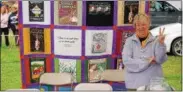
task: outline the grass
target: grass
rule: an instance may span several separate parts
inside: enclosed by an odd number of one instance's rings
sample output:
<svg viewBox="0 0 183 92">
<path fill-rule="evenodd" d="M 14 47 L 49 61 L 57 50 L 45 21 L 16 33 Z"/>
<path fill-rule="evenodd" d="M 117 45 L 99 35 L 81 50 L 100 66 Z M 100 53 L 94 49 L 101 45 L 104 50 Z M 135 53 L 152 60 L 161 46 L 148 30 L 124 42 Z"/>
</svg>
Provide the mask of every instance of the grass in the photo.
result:
<svg viewBox="0 0 183 92">
<path fill-rule="evenodd" d="M 8 37 L 11 39 L 10 42 L 11 46 L 7 47 L 4 45 L 4 41 L 3 41 L 1 49 L 1 61 L 0 59 L 1 63 L 1 90 L 11 89 L 20 88 L 21 86 L 21 82 L 20 61 L 19 47 L 17 47 L 15 46 L 13 37 Z M 4 40 L 4 36 L 3 39 L 1 40 Z"/>
<path fill-rule="evenodd" d="M 3 40 L 3 45 L 1 49 L 1 90 L 13 89 L 17 89 L 21 88 L 21 83 L 20 60 L 19 48 L 15 46 L 11 46 L 8 48 L 4 45 L 4 41 Z M 169 84 L 175 88 L 175 89 L 179 91 L 182 90 L 181 85 L 181 72 L 182 74 L 181 68 L 182 60 L 181 62 L 181 57 L 169 55 L 168 57 L 168 61 L 163 64 L 163 69 L 165 78 Z M 11 37 L 10 40 L 11 43 L 14 43 L 13 37 Z M 58 70 L 57 71 L 58 73 Z"/>
<path fill-rule="evenodd" d="M 170 85 L 172 86 L 178 91 L 182 90 L 182 82 L 181 84 L 182 80 L 182 75 L 181 77 L 182 71 L 181 72 L 182 66 L 182 65 L 181 61 L 182 63 L 182 58 L 177 56 L 170 56 L 169 54 L 168 58 L 168 62 L 167 60 L 163 65 L 163 70 L 165 78 Z"/>
</svg>

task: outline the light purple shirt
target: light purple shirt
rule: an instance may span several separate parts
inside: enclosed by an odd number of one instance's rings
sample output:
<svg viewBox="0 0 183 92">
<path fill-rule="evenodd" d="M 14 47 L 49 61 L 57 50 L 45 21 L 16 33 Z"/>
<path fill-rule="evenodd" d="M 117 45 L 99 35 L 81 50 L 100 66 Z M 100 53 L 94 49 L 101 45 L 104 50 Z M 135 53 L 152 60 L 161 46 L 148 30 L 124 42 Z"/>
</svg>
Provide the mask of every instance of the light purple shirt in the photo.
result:
<svg viewBox="0 0 183 92">
<path fill-rule="evenodd" d="M 165 44 L 160 44 L 157 38 L 154 37 L 150 34 L 145 47 L 143 49 L 139 40 L 136 36 L 136 34 L 134 34 L 134 35 L 128 38 L 127 39 L 126 41 L 122 52 L 123 62 L 125 66 L 125 82 L 126 88 L 132 89 L 136 89 L 141 86 L 147 85 L 149 84 L 151 79 L 155 77 L 163 77 L 162 67 L 161 64 L 165 62 L 167 59 L 166 51 L 166 47 Z M 148 62 L 148 58 L 152 57 L 155 56 L 156 63 L 154 64 L 152 64 Z"/>
</svg>

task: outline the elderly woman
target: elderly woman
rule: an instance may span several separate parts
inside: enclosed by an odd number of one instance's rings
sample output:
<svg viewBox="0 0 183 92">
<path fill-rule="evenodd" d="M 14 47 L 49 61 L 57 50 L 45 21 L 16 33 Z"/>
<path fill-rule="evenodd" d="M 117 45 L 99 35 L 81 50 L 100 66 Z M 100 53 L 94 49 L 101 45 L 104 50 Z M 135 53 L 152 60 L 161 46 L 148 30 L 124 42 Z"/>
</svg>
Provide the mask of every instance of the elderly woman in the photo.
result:
<svg viewBox="0 0 183 92">
<path fill-rule="evenodd" d="M 124 46 L 123 53 L 122 51 L 123 62 L 125 66 L 125 84 L 127 89 L 131 91 L 135 91 L 138 87 L 142 86 L 147 85 L 149 84 L 151 79 L 157 77 L 163 77 L 162 68 L 161 64 L 162 64 L 167 60 L 166 49 L 164 42 L 165 36 L 163 33 L 165 28 L 162 31 L 160 28 L 159 35 L 157 38 L 153 37 L 149 31 L 150 23 L 150 17 L 145 14 L 137 14 L 134 19 L 133 25 L 135 29 L 135 34 L 127 39 Z"/>
</svg>

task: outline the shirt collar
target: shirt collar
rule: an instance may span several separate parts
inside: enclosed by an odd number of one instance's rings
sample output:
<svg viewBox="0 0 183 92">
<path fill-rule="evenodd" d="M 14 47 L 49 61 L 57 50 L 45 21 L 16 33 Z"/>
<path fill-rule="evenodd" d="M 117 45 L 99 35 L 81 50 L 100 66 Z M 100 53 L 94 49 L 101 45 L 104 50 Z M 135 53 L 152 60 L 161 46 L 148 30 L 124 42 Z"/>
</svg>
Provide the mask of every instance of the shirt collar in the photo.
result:
<svg viewBox="0 0 183 92">
<path fill-rule="evenodd" d="M 149 31 L 149 35 L 147 39 L 147 43 L 155 40 L 155 38 Z M 132 39 L 133 40 L 138 42 L 139 40 L 139 38 L 135 35 L 137 34 L 133 34 Z"/>
</svg>

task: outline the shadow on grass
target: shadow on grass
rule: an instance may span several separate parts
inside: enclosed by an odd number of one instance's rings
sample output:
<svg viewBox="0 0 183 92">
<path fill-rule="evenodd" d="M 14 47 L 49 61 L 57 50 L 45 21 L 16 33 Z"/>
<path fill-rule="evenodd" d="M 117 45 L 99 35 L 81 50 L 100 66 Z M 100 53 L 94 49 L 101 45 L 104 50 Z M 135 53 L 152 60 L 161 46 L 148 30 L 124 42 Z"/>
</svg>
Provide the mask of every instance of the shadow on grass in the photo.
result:
<svg viewBox="0 0 183 92">
<path fill-rule="evenodd" d="M 168 56 L 172 56 L 183 57 L 181 56 L 175 55 L 171 53 L 167 53 Z"/>
</svg>

